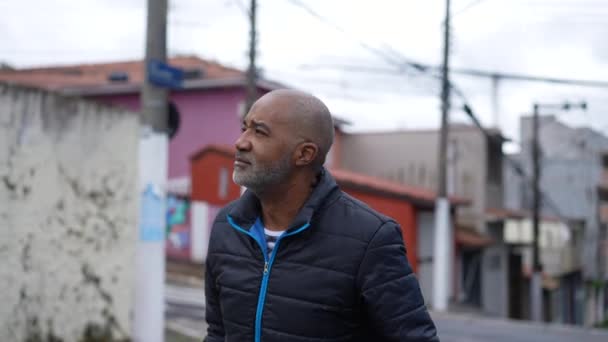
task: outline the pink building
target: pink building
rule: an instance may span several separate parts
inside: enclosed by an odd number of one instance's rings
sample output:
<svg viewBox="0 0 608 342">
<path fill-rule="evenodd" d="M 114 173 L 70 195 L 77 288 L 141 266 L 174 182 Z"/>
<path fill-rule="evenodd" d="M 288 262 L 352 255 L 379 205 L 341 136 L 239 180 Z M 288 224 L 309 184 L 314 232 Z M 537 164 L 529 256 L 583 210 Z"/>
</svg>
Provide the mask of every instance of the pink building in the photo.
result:
<svg viewBox="0 0 608 342">
<path fill-rule="evenodd" d="M 169 177 L 173 185 L 178 185 L 189 176 L 189 158 L 192 153 L 209 144 L 232 144 L 236 139 L 240 131 L 240 117 L 243 113 L 245 98 L 245 75 L 242 71 L 195 57 L 176 57 L 169 60 L 169 64 L 184 69 L 185 81 L 182 89 L 170 91 L 170 100 L 179 118 L 179 128 L 171 140 L 169 148 Z M 86 97 L 135 111 L 140 109 L 140 89 L 144 74 L 144 65 L 142 61 L 121 62 L 83 65 L 74 65 L 12 70 L 0 70 L 0 81 L 8 82 L 56 91 L 66 94 Z M 277 83 L 260 79 L 257 90 L 262 94 L 271 90 L 284 87 Z"/>
</svg>

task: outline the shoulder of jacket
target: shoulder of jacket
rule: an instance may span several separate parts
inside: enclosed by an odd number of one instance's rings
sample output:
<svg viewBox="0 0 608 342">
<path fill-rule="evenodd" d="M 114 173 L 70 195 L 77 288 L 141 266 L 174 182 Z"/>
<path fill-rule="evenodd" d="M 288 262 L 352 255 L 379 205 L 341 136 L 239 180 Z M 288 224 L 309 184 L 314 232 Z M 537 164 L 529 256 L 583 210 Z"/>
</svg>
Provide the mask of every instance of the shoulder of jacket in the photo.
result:
<svg viewBox="0 0 608 342">
<path fill-rule="evenodd" d="M 340 235 L 346 235 L 360 240 L 365 242 L 369 242 L 381 228 L 387 225 L 392 225 L 397 226 L 398 224 L 395 220 L 376 211 L 363 202 L 343 192 L 342 192 L 335 202 L 327 209 L 329 217 L 340 220 L 340 226 L 344 227 L 348 227 L 348 229 L 339 228 L 339 231 L 334 231 Z"/>
<path fill-rule="evenodd" d="M 228 222 L 227 215 L 236 204 L 238 200 L 238 199 L 229 203 L 222 208 L 221 208 L 217 214 L 213 223 L 214 225 L 217 223 L 226 223 Z"/>
<path fill-rule="evenodd" d="M 344 205 L 352 207 L 354 209 L 353 213 L 356 218 L 372 220 L 377 222 L 378 226 L 380 226 L 388 222 L 395 222 L 395 220 L 373 209 L 368 205 L 364 202 L 353 197 L 346 193 L 342 192 L 339 201 Z"/>
</svg>

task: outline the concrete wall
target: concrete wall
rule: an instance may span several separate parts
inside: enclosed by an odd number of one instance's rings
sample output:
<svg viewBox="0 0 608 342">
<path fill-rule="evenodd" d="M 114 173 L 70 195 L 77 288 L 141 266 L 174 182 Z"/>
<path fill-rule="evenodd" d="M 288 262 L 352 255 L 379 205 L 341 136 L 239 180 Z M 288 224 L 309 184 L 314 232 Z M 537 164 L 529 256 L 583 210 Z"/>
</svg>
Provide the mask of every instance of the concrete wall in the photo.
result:
<svg viewBox="0 0 608 342">
<path fill-rule="evenodd" d="M 417 237 L 418 239 L 418 277 L 421 289 L 427 305 L 432 306 L 433 292 L 433 270 L 434 232 L 434 216 L 432 212 L 420 212 L 417 217 L 419 228 Z"/>
<path fill-rule="evenodd" d="M 130 337 L 137 211 L 136 180 L 138 121 L 135 114 L 81 100 L 71 99 L 48 93 L 0 84 L 0 260 L 0 341 L 50 340 L 57 341 L 82 341 L 87 334 L 112 335 L 117 341 Z"/>
<path fill-rule="evenodd" d="M 194 201 L 192 204 L 192 216 L 190 256 L 190 261 L 201 263 L 205 263 L 207 256 L 209 239 L 213 224 L 214 221 L 222 206 L 217 206 L 204 202 Z"/>
<path fill-rule="evenodd" d="M 577 270 L 580 265 L 580 262 L 575 254 L 576 246 L 573 242 L 574 238 L 565 224 L 558 221 L 542 220 L 539 227 L 539 242 L 541 263 L 543 264 L 543 272 L 553 276 L 559 276 L 563 274 L 572 272 Z M 533 232 L 532 221 L 529 219 L 507 219 L 504 224 L 504 239 L 505 243 L 516 245 L 524 245 L 527 247 L 521 247 L 523 262 L 525 266 L 531 269 L 532 265 L 532 259 L 531 246 L 533 239 Z"/>
<path fill-rule="evenodd" d="M 418 267 L 417 276 L 427 305 L 432 307 L 434 275 L 433 276 L 434 258 L 435 220 L 433 211 L 425 211 L 419 210 L 416 215 L 417 229 L 417 241 L 418 245 L 417 258 Z M 448 300 L 452 302 L 456 299 L 455 292 L 455 285 L 459 276 L 456 266 L 455 258 L 452 257 L 448 266 L 448 276 L 446 277 L 450 283 L 448 287 Z M 449 255 L 454 255 L 454 247 L 453 243 L 450 247 Z M 450 240 L 454 241 L 452 236 Z"/>
<path fill-rule="evenodd" d="M 380 133 L 344 135 L 341 146 L 340 164 L 343 168 L 404 183 L 436 189 L 437 185 L 438 153 L 438 131 L 401 131 Z M 484 136 L 475 127 L 455 126 L 451 128 L 449 140 L 451 153 L 448 177 L 451 183 L 452 193 L 471 199 L 472 203 L 470 207 L 459 209 L 458 215 L 459 223 L 472 226 L 483 232 L 485 208 L 493 204 L 502 204 L 501 188 L 491 187 L 493 191 L 489 191 L 487 172 L 488 154 L 488 145 Z M 500 198 L 488 199 L 489 193 Z"/>
<path fill-rule="evenodd" d="M 508 262 L 508 249 L 505 245 L 497 244 L 486 248 L 483 252 L 482 263 L 482 306 L 485 313 L 499 317 L 507 317 L 509 308 L 508 277 L 508 271 L 509 267 Z"/>
</svg>

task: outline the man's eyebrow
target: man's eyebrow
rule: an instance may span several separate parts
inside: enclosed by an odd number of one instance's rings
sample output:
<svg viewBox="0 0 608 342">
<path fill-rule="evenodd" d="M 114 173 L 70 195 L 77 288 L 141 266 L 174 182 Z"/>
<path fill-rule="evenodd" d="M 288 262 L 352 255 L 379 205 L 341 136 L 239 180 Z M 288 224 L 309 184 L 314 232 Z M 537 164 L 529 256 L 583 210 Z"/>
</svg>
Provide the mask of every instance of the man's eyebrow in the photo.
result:
<svg viewBox="0 0 608 342">
<path fill-rule="evenodd" d="M 261 122 L 255 120 L 251 120 L 251 125 L 256 128 L 261 128 L 269 132 L 270 132 L 270 130 L 269 126 L 262 122 Z"/>
</svg>

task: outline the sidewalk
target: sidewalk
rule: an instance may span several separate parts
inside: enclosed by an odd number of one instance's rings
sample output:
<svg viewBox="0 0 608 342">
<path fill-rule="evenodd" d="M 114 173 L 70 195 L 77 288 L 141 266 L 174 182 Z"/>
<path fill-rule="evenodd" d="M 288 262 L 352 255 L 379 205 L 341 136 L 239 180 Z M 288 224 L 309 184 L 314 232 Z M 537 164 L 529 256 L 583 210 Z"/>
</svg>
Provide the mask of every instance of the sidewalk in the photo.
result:
<svg viewBox="0 0 608 342">
<path fill-rule="evenodd" d="M 185 286 L 203 288 L 204 286 L 204 265 L 185 261 L 167 260 L 166 263 L 166 280 L 168 283 Z"/>
<path fill-rule="evenodd" d="M 165 330 L 165 341 L 168 342 L 200 342 L 203 340 L 199 337 L 189 336 L 184 334 L 180 331 L 172 327 L 166 327 Z"/>
<path fill-rule="evenodd" d="M 205 265 L 188 262 L 172 260 L 166 260 L 166 281 L 167 285 L 166 292 L 166 297 L 169 301 L 179 299 L 179 301 L 190 301 L 192 305 L 204 307 L 204 303 L 199 302 L 204 300 L 204 266 Z M 172 305 L 168 301 L 167 308 L 168 312 L 166 317 L 165 334 L 167 342 L 201 342 L 206 331 L 206 323 L 199 318 L 191 317 L 171 317 L 170 313 Z M 176 293 L 176 290 L 172 287 L 183 287 L 182 293 L 184 298 L 180 298 L 180 293 Z M 200 298 L 194 294 L 201 290 Z"/>
</svg>

